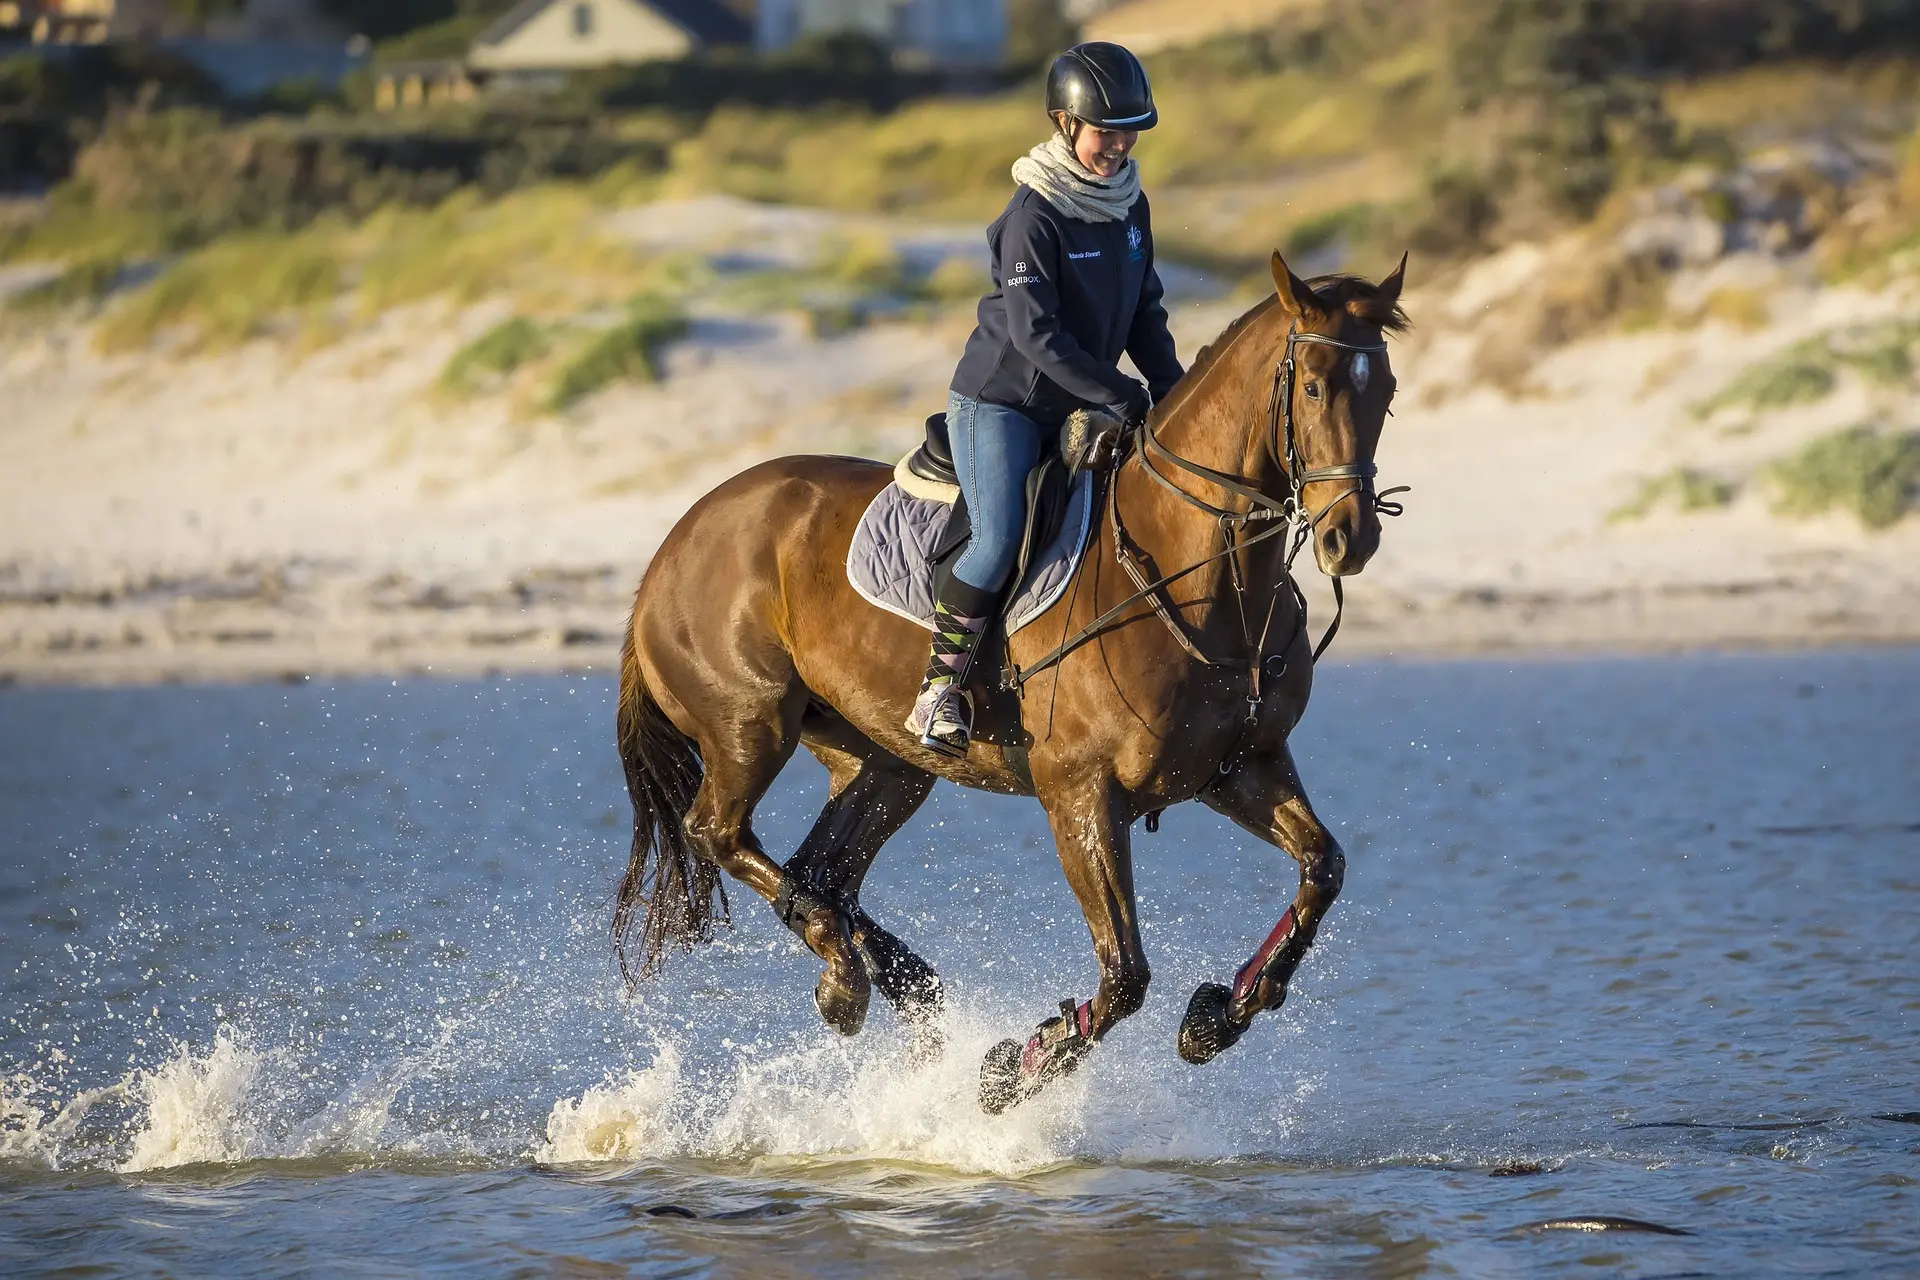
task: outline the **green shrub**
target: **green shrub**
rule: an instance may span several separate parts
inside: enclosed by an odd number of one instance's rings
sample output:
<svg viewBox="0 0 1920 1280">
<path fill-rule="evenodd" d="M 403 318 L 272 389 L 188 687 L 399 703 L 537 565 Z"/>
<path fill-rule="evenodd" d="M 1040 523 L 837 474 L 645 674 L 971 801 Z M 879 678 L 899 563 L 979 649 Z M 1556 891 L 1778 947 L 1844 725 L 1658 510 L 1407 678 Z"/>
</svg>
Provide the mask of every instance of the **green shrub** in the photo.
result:
<svg viewBox="0 0 1920 1280">
<path fill-rule="evenodd" d="M 471 394 L 484 380 L 504 378 L 545 355 L 550 348 L 549 336 L 541 325 L 524 316 L 515 316 L 497 325 L 464 346 L 451 358 L 440 379 L 441 388 L 459 394 Z"/>
<path fill-rule="evenodd" d="M 1915 366 L 1913 351 L 1916 341 L 1920 341 L 1920 320 L 1898 318 L 1879 322 L 1857 325 L 1836 331 L 1829 337 L 1830 345 L 1837 358 L 1872 382 L 1891 385 L 1904 384 L 1911 379 Z"/>
<path fill-rule="evenodd" d="M 57 277 L 19 293 L 10 300 L 11 308 L 27 311 L 42 311 L 98 302 L 110 294 L 125 269 L 125 261 L 116 254 L 82 259 L 71 264 Z"/>
<path fill-rule="evenodd" d="M 658 378 L 658 355 L 660 348 L 686 335 L 689 320 L 675 303 L 658 295 L 644 294 L 629 302 L 626 317 L 612 327 L 599 333 L 563 364 L 556 374 L 547 397 L 548 409 L 561 412 L 614 382 L 625 380 L 651 382 Z"/>
<path fill-rule="evenodd" d="M 1643 480 L 1635 496 L 1609 514 L 1609 522 L 1620 522 L 1643 518 L 1660 506 L 1669 504 L 1679 511 L 1690 512 L 1723 508 L 1731 503 L 1737 491 L 1735 484 L 1695 469 L 1680 467 L 1661 475 Z"/>
<path fill-rule="evenodd" d="M 1720 391 L 1690 407 L 1696 420 L 1704 420 L 1727 408 L 1744 408 L 1756 412 L 1767 412 L 1823 399 L 1836 387 L 1835 357 L 1824 335 L 1796 344 L 1778 355 L 1748 366 Z"/>
<path fill-rule="evenodd" d="M 1893 525 L 1913 507 L 1920 492 L 1920 431 L 1882 433 L 1863 425 L 1818 438 L 1793 454 L 1768 466 L 1766 475 L 1776 491 L 1775 512 L 1791 516 L 1813 516 L 1838 508 L 1854 513 L 1868 529 L 1880 529 Z"/>
</svg>

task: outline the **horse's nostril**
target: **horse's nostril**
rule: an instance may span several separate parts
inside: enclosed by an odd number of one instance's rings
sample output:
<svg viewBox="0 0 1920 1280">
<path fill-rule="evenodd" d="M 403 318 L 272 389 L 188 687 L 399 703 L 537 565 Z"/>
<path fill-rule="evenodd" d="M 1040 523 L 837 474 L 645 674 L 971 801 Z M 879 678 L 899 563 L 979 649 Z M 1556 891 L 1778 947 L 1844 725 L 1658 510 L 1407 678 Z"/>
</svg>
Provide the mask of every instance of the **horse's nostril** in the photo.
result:
<svg viewBox="0 0 1920 1280">
<path fill-rule="evenodd" d="M 1328 559 L 1337 561 L 1344 555 L 1347 544 L 1347 537 L 1344 531 L 1337 528 L 1325 530 L 1321 540 L 1323 551 Z"/>
</svg>

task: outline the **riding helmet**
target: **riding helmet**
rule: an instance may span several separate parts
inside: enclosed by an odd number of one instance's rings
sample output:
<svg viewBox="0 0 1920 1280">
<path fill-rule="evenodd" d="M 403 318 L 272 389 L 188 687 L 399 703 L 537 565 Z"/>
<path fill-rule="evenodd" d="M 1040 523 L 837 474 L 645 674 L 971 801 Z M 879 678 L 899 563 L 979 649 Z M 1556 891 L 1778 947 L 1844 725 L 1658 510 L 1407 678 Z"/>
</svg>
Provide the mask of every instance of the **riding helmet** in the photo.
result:
<svg viewBox="0 0 1920 1280">
<path fill-rule="evenodd" d="M 1148 130 L 1159 122 L 1148 76 L 1138 59 L 1126 48 L 1109 42 L 1088 42 L 1070 48 L 1054 60 L 1048 77 L 1047 106 L 1048 113 L 1061 112 L 1097 128 L 1121 130 Z"/>
</svg>

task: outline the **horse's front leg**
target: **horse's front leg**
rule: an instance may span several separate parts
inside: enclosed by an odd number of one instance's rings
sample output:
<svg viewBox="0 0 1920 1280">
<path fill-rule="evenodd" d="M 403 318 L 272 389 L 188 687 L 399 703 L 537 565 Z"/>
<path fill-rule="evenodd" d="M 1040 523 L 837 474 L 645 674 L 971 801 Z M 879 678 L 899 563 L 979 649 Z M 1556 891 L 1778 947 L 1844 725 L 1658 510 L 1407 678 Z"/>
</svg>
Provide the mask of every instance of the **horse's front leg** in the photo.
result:
<svg viewBox="0 0 1920 1280">
<path fill-rule="evenodd" d="M 1044 1022 L 1024 1043 L 1006 1039 L 989 1052 L 982 1067 L 980 1099 L 983 1110 L 996 1115 L 1030 1097 L 1049 1082 L 1071 1073 L 1097 1042 L 1144 1003 L 1150 975 L 1139 933 L 1130 854 L 1128 800 L 1112 778 L 1054 788 L 1043 786 L 1039 795 L 1046 809 L 1065 875 L 1087 922 L 1100 968 L 1099 989 L 1092 1000 L 1077 1004 L 1070 999 L 1061 1002 L 1059 1015 Z"/>
<path fill-rule="evenodd" d="M 1282 745 L 1277 753 L 1253 757 L 1200 795 L 1203 801 L 1244 828 L 1288 853 L 1299 865 L 1299 887 L 1293 903 L 1251 957 L 1236 971 L 1231 985 L 1204 983 L 1193 995 L 1179 1034 L 1178 1049 L 1189 1063 L 1203 1064 L 1237 1041 L 1259 1012 L 1281 1007 L 1292 976 L 1314 940 L 1319 925 L 1342 889 L 1346 859 L 1337 841 L 1317 817 L 1304 793 L 1290 752 Z"/>
</svg>

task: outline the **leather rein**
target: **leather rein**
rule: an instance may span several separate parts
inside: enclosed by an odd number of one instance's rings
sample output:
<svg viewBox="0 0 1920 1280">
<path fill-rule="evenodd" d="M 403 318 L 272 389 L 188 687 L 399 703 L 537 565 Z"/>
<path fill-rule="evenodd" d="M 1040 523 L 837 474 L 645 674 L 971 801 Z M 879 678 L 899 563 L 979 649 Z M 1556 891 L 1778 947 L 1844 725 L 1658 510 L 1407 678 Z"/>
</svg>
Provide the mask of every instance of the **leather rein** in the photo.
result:
<svg viewBox="0 0 1920 1280">
<path fill-rule="evenodd" d="M 1354 343 L 1290 329 L 1282 361 L 1275 364 L 1265 439 L 1271 451 L 1277 438 L 1289 487 L 1286 495 L 1276 501 L 1247 478 L 1216 470 L 1174 454 L 1145 423 L 1133 432 L 1131 455 L 1153 480 L 1221 525 L 1224 549 L 1179 570 L 1149 581 L 1144 557 L 1133 549 L 1120 512 L 1115 479 L 1128 457 L 1122 457 L 1107 480 L 1108 511 L 1115 531 L 1116 557 L 1138 590 L 1107 610 L 1032 665 L 1022 669 L 1008 662 L 1000 688 L 1020 693 L 1034 676 L 1061 663 L 1070 653 L 1123 624 L 1123 614 L 1144 600 L 1190 658 L 1205 666 L 1238 666 L 1242 664 L 1209 658 L 1198 648 L 1170 607 L 1163 589 L 1220 559 L 1227 559 L 1248 653 L 1243 667 L 1249 672 L 1247 727 L 1257 722 L 1266 674 L 1278 678 L 1286 673 L 1285 654 L 1306 624 L 1306 599 L 1293 573 L 1294 562 L 1319 523 L 1347 498 L 1371 496 L 1375 512 L 1394 517 L 1403 513 L 1402 505 L 1388 500 L 1406 485 L 1372 495 L 1370 487 L 1379 470 L 1374 462 L 1351 462 L 1309 469 L 1301 465 L 1293 405 L 1297 371 L 1294 351 L 1299 344 L 1317 344 L 1356 354 L 1386 354 L 1387 343 Z M 1282 535 L 1292 535 L 1282 566 L 1282 579 L 1295 598 L 1297 620 L 1293 636 L 1269 656 L 1267 642 L 1278 595 L 1277 590 L 1256 637 L 1247 606 L 1248 586 L 1238 552 Z M 1216 486 L 1248 503 L 1245 512 L 1215 505 L 1193 495 L 1164 473 L 1156 463 L 1182 471 Z M 1354 482 L 1339 495 L 1310 514 L 1304 505 L 1304 489 L 1311 484 L 1339 480 Z M 1311 655 L 1317 663 L 1338 633 L 1345 600 L 1340 578 L 1333 577 L 1336 615 Z M 1220 767 L 1227 774 L 1238 764 L 1239 748 Z M 1268 526 L 1246 537 L 1251 525 Z M 1279 670 L 1266 670 L 1278 658 Z"/>
</svg>

